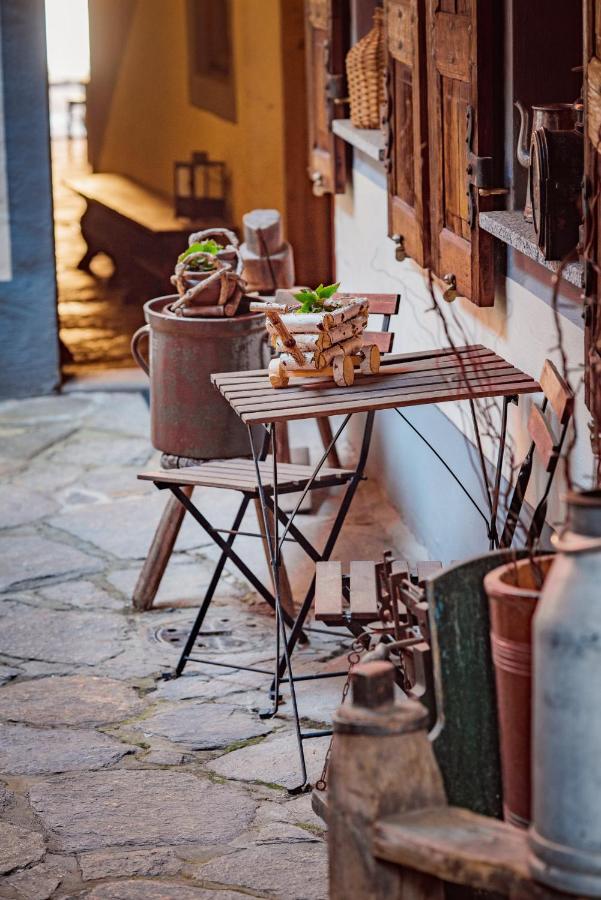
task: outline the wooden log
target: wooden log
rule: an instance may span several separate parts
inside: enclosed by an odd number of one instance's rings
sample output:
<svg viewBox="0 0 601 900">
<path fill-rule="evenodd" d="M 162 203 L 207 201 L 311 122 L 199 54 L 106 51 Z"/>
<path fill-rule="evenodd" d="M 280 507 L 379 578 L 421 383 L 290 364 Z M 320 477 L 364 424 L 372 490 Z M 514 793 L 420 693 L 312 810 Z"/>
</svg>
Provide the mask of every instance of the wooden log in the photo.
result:
<svg viewBox="0 0 601 900">
<path fill-rule="evenodd" d="M 242 220 L 244 241 L 249 251 L 259 257 L 263 257 L 277 253 L 282 249 L 283 239 L 280 212 L 275 209 L 255 209 L 243 215 Z"/>
<path fill-rule="evenodd" d="M 330 900 L 443 900 L 444 888 L 438 880 L 406 868 L 393 866 L 376 859 L 371 852 L 375 823 L 384 816 L 434 806 L 444 806 L 446 802 L 441 778 L 426 731 L 428 715 L 423 705 L 411 700 L 394 701 L 394 666 L 388 662 L 373 662 L 357 666 L 352 676 L 352 703 L 341 706 L 334 715 L 334 734 L 328 773 L 328 832 Z"/>
<path fill-rule="evenodd" d="M 258 291 L 273 292 L 277 288 L 288 288 L 293 286 L 295 282 L 294 269 L 294 261 L 291 246 L 286 242 L 280 251 L 267 257 L 257 255 L 249 250 L 247 245 L 243 243 L 240 248 L 243 265 L 243 277 L 247 283 L 248 291 Z"/>
<path fill-rule="evenodd" d="M 335 357 L 339 355 L 350 356 L 359 351 L 362 345 L 362 340 L 361 336 L 356 336 L 337 344 L 329 348 L 319 352 L 317 363 L 319 367 L 323 367 L 333 363 Z"/>
<path fill-rule="evenodd" d="M 294 335 L 297 344 L 301 350 L 325 349 L 342 342 L 357 335 L 362 334 L 367 323 L 367 316 L 359 315 L 350 320 L 324 331 L 306 332 L 293 332 L 289 329 Z M 267 329 L 270 334 L 275 336 L 278 334 L 268 322 Z M 286 349 L 276 341 L 274 345 L 276 350 L 281 351 Z"/>
<path fill-rule="evenodd" d="M 292 333 L 312 333 L 318 331 L 327 331 L 358 316 L 366 316 L 368 312 L 368 301 L 357 301 L 340 308 L 323 313 L 295 313 L 287 314 L 281 318 Z"/>
<path fill-rule="evenodd" d="M 132 595 L 132 603 L 135 610 L 144 611 L 152 608 L 155 598 L 181 528 L 186 511 L 184 507 L 174 495 L 169 494 L 165 507 L 155 533 L 145 561 L 141 570 Z M 193 486 L 183 486 L 181 491 L 191 498 L 193 490 Z"/>
<path fill-rule="evenodd" d="M 284 323 L 282 318 L 277 310 L 270 309 L 266 309 L 265 313 L 268 320 L 283 342 L 288 349 L 288 353 L 297 365 L 302 366 L 306 363 L 304 356 L 296 346 L 294 338 Z"/>
<path fill-rule="evenodd" d="M 295 343 L 301 351 L 305 352 L 318 351 L 326 349 L 332 345 L 332 339 L 328 332 L 305 333 L 294 334 Z M 273 326 L 269 323 L 267 327 L 268 333 L 273 337 L 273 345 L 276 350 L 280 352 L 286 352 L 286 346 L 279 336 Z"/>
</svg>

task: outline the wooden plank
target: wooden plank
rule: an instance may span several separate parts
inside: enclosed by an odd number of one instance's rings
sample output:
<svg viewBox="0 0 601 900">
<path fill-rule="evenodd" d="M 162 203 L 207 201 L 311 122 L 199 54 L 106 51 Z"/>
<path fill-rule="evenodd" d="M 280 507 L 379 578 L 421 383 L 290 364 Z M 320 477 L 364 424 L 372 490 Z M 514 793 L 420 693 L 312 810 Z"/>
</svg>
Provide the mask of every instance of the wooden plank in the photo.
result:
<svg viewBox="0 0 601 900">
<path fill-rule="evenodd" d="M 350 566 L 350 596 L 351 618 L 355 618 L 372 621 L 378 618 L 377 596 L 376 561 L 351 561 Z"/>
<path fill-rule="evenodd" d="M 232 478 L 227 480 L 221 475 L 206 476 L 197 470 L 192 471 L 182 469 L 177 471 L 177 476 L 171 473 L 158 470 L 140 473 L 137 477 L 141 480 L 148 480 L 157 483 L 173 484 L 182 486 L 187 485 L 213 487 L 244 491 L 255 493 L 257 489 L 256 483 L 240 478 Z"/>
<path fill-rule="evenodd" d="M 339 624 L 343 621 L 342 568 L 341 561 L 328 561 L 316 563 L 315 613 L 316 620 L 331 624 Z"/>
<path fill-rule="evenodd" d="M 384 409 L 471 399 L 480 399 L 498 396 L 510 396 L 538 392 L 540 389 L 538 384 L 530 380 L 524 381 L 519 380 L 489 387 L 476 388 L 471 390 L 461 390 L 449 388 L 418 394 L 399 392 L 389 392 L 383 397 L 374 396 L 360 401 L 352 402 L 352 388 L 341 389 L 344 394 L 326 404 L 300 408 L 291 407 L 288 411 L 248 413 L 240 415 L 245 424 L 263 424 L 271 422 L 295 420 L 323 416 L 340 415 Z"/>
<path fill-rule="evenodd" d="M 574 400 L 573 394 L 569 386 L 550 360 L 545 360 L 540 379 L 541 388 L 559 419 L 561 424 L 565 424 L 573 414 Z"/>
<path fill-rule="evenodd" d="M 469 399 L 472 393 L 482 389 L 498 387 L 501 392 L 505 383 L 530 383 L 527 376 L 507 370 L 499 378 L 490 378 L 466 379 L 458 376 L 453 378 L 424 378 L 419 381 L 407 381 L 389 385 L 369 385 L 363 386 L 360 379 L 354 384 L 352 396 L 348 397 L 349 409 L 359 402 L 371 399 L 376 400 L 389 396 L 401 396 L 405 393 L 424 398 L 426 403 L 429 396 L 440 391 L 443 387 L 455 392 L 450 399 Z M 276 413 L 283 410 L 300 410 L 307 406 L 316 407 L 325 407 L 334 402 L 345 402 L 339 394 L 324 393 L 309 397 L 300 396 L 283 403 L 279 397 L 275 403 L 268 398 L 259 401 L 246 399 L 230 402 L 237 414 L 243 416 L 249 413 L 257 413 L 269 411 Z"/>
<path fill-rule="evenodd" d="M 395 376 L 416 377 L 428 377 L 455 376 L 463 373 L 476 375 L 492 373 L 500 369 L 510 370 L 522 375 L 521 371 L 508 363 L 495 357 L 484 357 L 473 359 L 468 358 L 460 363 L 450 359 L 434 366 L 430 365 L 425 362 L 381 368 L 379 373 L 374 375 L 356 375 L 360 378 L 362 388 L 368 385 L 385 384 L 391 387 L 395 382 Z M 287 388 L 279 392 L 280 397 L 286 397 L 288 401 L 297 396 L 306 396 L 309 391 L 316 391 L 316 396 L 339 389 L 330 377 L 325 376 L 322 380 L 315 377 L 310 379 L 293 378 Z M 225 388 L 221 392 L 228 401 L 238 400 L 245 397 L 259 399 L 275 398 L 276 394 L 265 376 L 244 387 L 237 385 Z"/>
<path fill-rule="evenodd" d="M 452 883 L 524 898 L 549 898 L 549 892 L 532 881 L 529 875 L 527 833 L 502 822 L 456 807 L 440 807 L 411 812 L 379 820 L 375 823 L 373 849 L 376 856 L 389 862 L 415 869 Z"/>
<path fill-rule="evenodd" d="M 392 364 L 430 358 L 440 358 L 449 355 L 462 354 L 477 350 L 483 350 L 492 351 L 480 344 L 464 345 L 453 348 L 444 348 L 395 354 L 387 358 L 385 364 Z M 217 386 L 228 383 L 233 380 L 238 381 L 257 376 L 264 376 L 268 373 L 266 369 L 259 370 L 243 370 L 235 372 L 215 373 L 210 376 L 211 382 Z"/>
<path fill-rule="evenodd" d="M 340 292 L 334 296 L 341 299 L 364 298 L 369 301 L 369 313 L 379 315 L 397 315 L 400 303 L 400 294 L 356 293 Z"/>
<path fill-rule="evenodd" d="M 471 373 L 453 372 L 449 375 L 437 374 L 427 374 L 399 376 L 376 380 L 367 376 L 356 381 L 353 387 L 353 399 L 358 399 L 368 395 L 381 395 L 389 391 L 397 391 L 403 388 L 409 391 L 426 391 L 433 386 L 452 385 L 463 386 L 467 389 L 502 382 L 508 378 L 525 380 L 530 378 L 512 367 L 507 367 L 486 375 L 477 371 Z M 239 414 L 247 410 L 272 409 L 276 410 L 285 407 L 295 407 L 313 403 L 327 402 L 331 398 L 339 395 L 334 393 L 339 388 L 312 389 L 314 382 L 292 393 L 285 389 L 265 395 L 227 397 L 227 399 Z"/>
<path fill-rule="evenodd" d="M 363 345 L 375 344 L 377 346 L 381 353 L 389 353 L 393 345 L 394 339 L 394 333 L 390 332 L 381 332 L 365 331 L 361 334 Z"/>
<path fill-rule="evenodd" d="M 528 432 L 533 441 L 545 471 L 549 472 L 553 467 L 554 462 L 557 452 L 555 445 L 555 440 L 540 408 L 535 403 L 531 406 L 528 424 Z"/>
<path fill-rule="evenodd" d="M 479 372 L 508 367 L 522 374 L 520 370 L 495 355 L 476 354 L 472 356 L 466 356 L 458 360 L 451 357 L 432 363 L 427 360 L 386 366 L 385 364 L 375 376 L 362 376 L 362 384 L 382 383 L 396 375 L 437 374 L 449 374 L 474 371 Z M 221 392 L 227 399 L 245 396 L 256 397 L 261 395 L 272 396 L 274 392 L 266 375 L 262 375 L 244 385 L 240 381 L 221 387 Z M 291 397 L 295 391 L 300 392 L 306 390 L 309 382 L 299 379 L 293 380 L 291 385 L 286 389 L 286 396 Z M 323 379 L 324 388 L 320 387 L 321 383 L 313 379 L 310 383 L 313 388 L 320 391 L 338 389 L 329 377 Z"/>
</svg>

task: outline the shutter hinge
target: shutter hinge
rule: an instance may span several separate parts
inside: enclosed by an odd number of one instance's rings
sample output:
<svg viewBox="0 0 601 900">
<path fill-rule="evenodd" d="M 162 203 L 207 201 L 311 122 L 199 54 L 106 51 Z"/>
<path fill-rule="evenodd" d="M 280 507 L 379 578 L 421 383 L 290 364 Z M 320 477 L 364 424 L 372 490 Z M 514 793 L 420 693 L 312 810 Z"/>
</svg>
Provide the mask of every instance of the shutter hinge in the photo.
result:
<svg viewBox="0 0 601 900">
<path fill-rule="evenodd" d="M 466 173 L 467 177 L 466 182 L 468 201 L 468 221 L 470 228 L 474 228 L 476 223 L 477 203 L 477 196 L 484 196 L 503 195 L 509 193 L 507 188 L 494 187 L 493 159 L 489 156 L 485 157 L 477 156 L 473 151 L 474 117 L 474 111 L 472 106 L 468 104 L 467 111 L 466 131 L 467 159 Z"/>
</svg>

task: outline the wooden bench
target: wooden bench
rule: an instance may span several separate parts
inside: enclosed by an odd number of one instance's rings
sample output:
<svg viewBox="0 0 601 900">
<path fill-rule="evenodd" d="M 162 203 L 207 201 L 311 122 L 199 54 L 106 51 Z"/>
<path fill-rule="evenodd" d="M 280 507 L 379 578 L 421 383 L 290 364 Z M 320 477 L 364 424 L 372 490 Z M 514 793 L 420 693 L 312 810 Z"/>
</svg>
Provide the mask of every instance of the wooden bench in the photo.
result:
<svg viewBox="0 0 601 900">
<path fill-rule="evenodd" d="M 170 292 L 170 278 L 178 255 L 186 248 L 188 235 L 195 230 L 212 226 L 225 228 L 226 222 L 209 221 L 197 222 L 175 216 L 171 200 L 121 175 L 98 173 L 67 180 L 64 184 L 86 201 L 87 206 L 81 220 L 81 231 L 88 248 L 77 266 L 80 270 L 89 271 L 91 262 L 98 253 L 105 252 L 115 264 L 114 280 L 126 284 L 130 296 L 141 299 Z"/>
</svg>

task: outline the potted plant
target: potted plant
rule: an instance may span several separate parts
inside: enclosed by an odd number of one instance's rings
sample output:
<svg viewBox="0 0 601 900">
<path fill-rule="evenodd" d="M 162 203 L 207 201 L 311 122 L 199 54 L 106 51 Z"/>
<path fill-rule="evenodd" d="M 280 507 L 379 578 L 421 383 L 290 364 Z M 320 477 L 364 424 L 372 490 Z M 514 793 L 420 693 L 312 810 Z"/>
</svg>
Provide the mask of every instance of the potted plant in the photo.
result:
<svg viewBox="0 0 601 900">
<path fill-rule="evenodd" d="M 234 233 L 226 229 L 209 229 L 190 235 L 188 248 L 179 256 L 171 280 L 178 292 L 179 298 L 170 307 L 171 311 L 178 315 L 198 315 L 197 307 L 224 307 L 226 315 L 232 315 L 236 312 L 238 304 L 244 290 L 244 284 L 241 277 L 242 263 L 238 241 Z"/>
</svg>

